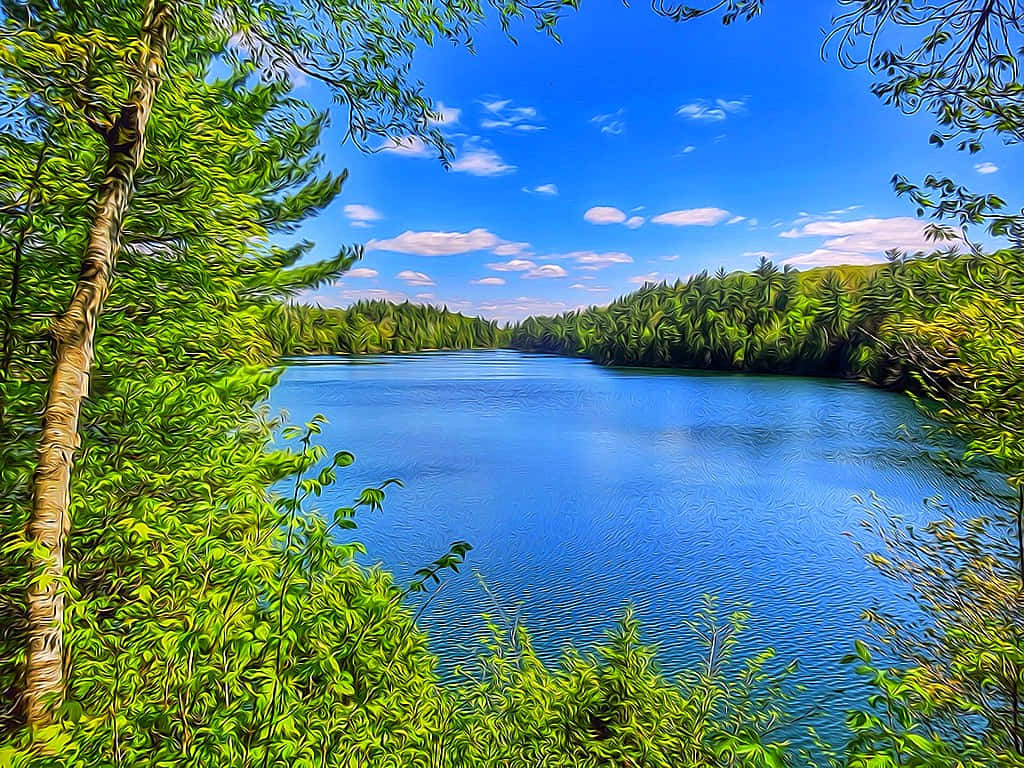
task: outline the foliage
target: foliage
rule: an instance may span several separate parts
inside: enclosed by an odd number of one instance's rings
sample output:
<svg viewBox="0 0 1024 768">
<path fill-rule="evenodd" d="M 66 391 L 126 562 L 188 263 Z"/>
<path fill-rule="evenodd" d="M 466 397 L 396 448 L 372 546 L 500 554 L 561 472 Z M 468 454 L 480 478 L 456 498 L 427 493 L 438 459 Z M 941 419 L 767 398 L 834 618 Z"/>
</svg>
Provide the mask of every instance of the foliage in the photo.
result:
<svg viewBox="0 0 1024 768">
<path fill-rule="evenodd" d="M 1020 296 L 1024 283 L 1014 252 L 1001 252 L 990 256 L 937 254 L 916 258 L 897 258 L 879 266 L 822 268 L 802 272 L 787 267 L 781 270 L 764 258 L 753 272 L 718 273 L 712 278 L 705 271 L 684 282 L 651 284 L 608 305 L 546 318 L 529 318 L 511 329 L 512 347 L 580 355 L 604 364 L 684 367 L 761 372 L 861 377 L 873 382 L 901 388 L 914 384 L 912 373 L 922 372 L 929 361 L 914 355 L 898 341 L 910 321 L 920 321 L 917 338 L 926 343 L 924 328 L 948 327 L 950 315 L 961 314 L 961 328 L 970 327 L 982 305 L 992 314 L 989 324 L 1008 336 L 993 341 L 1012 357 L 1014 346 L 1011 336 L 1020 332 L 1021 321 L 1016 300 L 1000 302 L 999 295 Z M 983 370 L 994 376 L 998 368 L 991 364 Z"/>
<path fill-rule="evenodd" d="M 748 616 L 743 610 L 735 611 L 726 622 L 719 621 L 714 601 L 705 602 L 688 625 L 704 656 L 676 681 L 669 681 L 660 673 L 652 650 L 640 644 L 638 624 L 630 611 L 592 656 L 569 651 L 556 671 L 547 668 L 535 655 L 526 632 L 519 627 L 501 628 L 494 624 L 488 655 L 469 671 L 460 692 L 467 713 L 453 746 L 461 765 L 646 766 L 665 768 L 713 765 L 725 768 L 777 768 L 791 763 L 788 743 L 772 735 L 790 722 L 783 709 L 789 697 L 784 688 L 786 673 L 772 674 L 764 669 L 772 655 L 769 651 L 738 664 L 731 658 Z"/>
<path fill-rule="evenodd" d="M 883 573 L 904 584 L 927 623 L 898 621 L 877 611 L 869 614 L 879 651 L 899 664 L 886 675 L 891 689 L 902 698 L 903 765 L 922 750 L 910 734 L 942 747 L 931 758 L 934 765 L 1019 765 L 1024 763 L 1024 719 L 1022 699 L 1024 676 L 1024 643 L 1020 633 L 1024 603 L 1024 453 L 1021 441 L 1021 408 L 1024 276 L 1017 253 L 966 263 L 966 269 L 935 269 L 928 290 L 910 292 L 904 316 L 891 322 L 883 337 L 884 356 L 900 360 L 911 372 L 919 405 L 939 420 L 934 433 L 956 436 L 963 455 L 940 455 L 945 467 L 976 498 L 985 502 L 986 514 L 961 522 L 942 504 L 934 521 L 922 530 L 909 529 L 888 518 L 875 501 L 870 526 L 882 548 L 867 555 Z M 993 480 L 1004 477 L 1010 488 Z"/>
<path fill-rule="evenodd" d="M 170 51 L 170 72 L 197 75 L 192 67 L 211 51 L 223 52 L 230 68 L 258 68 L 265 79 L 284 86 L 299 76 L 317 81 L 328 87 L 347 123 L 346 137 L 366 149 L 370 140 L 423 141 L 448 158 L 449 146 L 437 128 L 437 113 L 410 70 L 416 48 L 442 41 L 472 47 L 474 30 L 492 16 L 508 35 L 523 20 L 552 37 L 559 17 L 577 7 L 577 0 L 489 0 L 485 3 L 418 0 L 396 4 L 376 0 L 301 2 L 266 0 L 257 3 L 213 0 L 206 2 L 165 4 L 171 13 L 174 35 Z M 0 76 L 0 116 L 12 126 L 64 119 L 100 133 L 115 120 L 134 84 L 137 69 L 129 63 L 142 45 L 142 4 L 126 0 L 78 3 L 72 8 L 36 2 L 5 1 L 0 7 Z"/>
<path fill-rule="evenodd" d="M 356 354 L 458 349 L 493 348 L 505 344 L 506 332 L 495 322 L 451 312 L 447 309 L 409 303 L 396 304 L 380 300 L 370 301 L 363 300 L 343 309 L 315 307 L 297 303 L 269 305 L 264 315 L 266 331 L 274 347 L 283 355 L 320 354 Z"/>
</svg>

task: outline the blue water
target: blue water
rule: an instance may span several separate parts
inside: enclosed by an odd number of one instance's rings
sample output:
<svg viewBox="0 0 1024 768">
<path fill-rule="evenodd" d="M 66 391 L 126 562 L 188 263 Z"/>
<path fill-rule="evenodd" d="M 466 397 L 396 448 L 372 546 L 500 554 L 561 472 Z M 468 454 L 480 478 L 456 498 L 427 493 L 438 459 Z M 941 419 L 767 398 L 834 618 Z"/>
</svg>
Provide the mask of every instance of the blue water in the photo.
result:
<svg viewBox="0 0 1024 768">
<path fill-rule="evenodd" d="M 420 618 L 444 670 L 472 660 L 484 629 L 482 613 L 518 615 L 544 657 L 553 660 L 569 641 L 584 649 L 598 642 L 627 602 L 634 604 L 647 640 L 659 646 L 662 668 L 671 675 L 700 652 L 684 626 L 706 593 L 749 603 L 753 619 L 744 649 L 775 647 L 781 664 L 799 659 L 798 680 L 810 688 L 799 705 L 826 699 L 826 709 L 837 713 L 864 692 L 850 690 L 852 675 L 837 659 L 849 652 L 862 610 L 876 603 L 900 611 L 899 590 L 868 567 L 845 532 L 858 532 L 866 510 L 852 498 L 874 491 L 891 511 L 917 523 L 934 514 L 921 502 L 939 493 L 968 514 L 973 508 L 941 473 L 898 435 L 900 426 L 920 423 L 907 398 L 843 381 L 602 368 L 580 360 L 497 351 L 354 358 L 311 358 L 289 365 L 271 399 L 298 424 L 319 412 L 330 420 L 322 438 L 329 451 L 351 450 L 358 458 L 323 502 L 325 510 L 349 502 L 362 487 L 396 476 L 406 485 L 390 493 L 383 512 L 361 515 L 356 537 L 368 547 L 368 563 L 379 562 L 404 581 L 460 538 L 473 544 L 464 572 L 450 579 Z M 471 569 L 478 569 L 493 596 L 483 589 Z"/>
</svg>

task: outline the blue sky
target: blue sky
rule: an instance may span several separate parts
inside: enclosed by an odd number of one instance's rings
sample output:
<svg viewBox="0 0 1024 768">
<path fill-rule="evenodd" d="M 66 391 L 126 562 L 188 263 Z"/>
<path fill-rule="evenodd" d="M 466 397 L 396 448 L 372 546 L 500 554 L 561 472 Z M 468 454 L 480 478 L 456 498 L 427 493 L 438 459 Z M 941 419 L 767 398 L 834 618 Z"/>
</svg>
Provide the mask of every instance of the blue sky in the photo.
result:
<svg viewBox="0 0 1024 768">
<path fill-rule="evenodd" d="M 366 243 L 367 252 L 357 269 L 309 298 L 325 306 L 343 306 L 363 296 L 426 302 L 505 321 L 607 302 L 649 280 L 684 278 L 701 270 L 753 268 L 761 255 L 800 266 L 881 261 L 887 248 L 921 249 L 925 244 L 911 204 L 893 194 L 889 179 L 897 172 L 919 181 L 928 173 L 947 174 L 974 189 L 1008 197 L 1018 172 L 1012 148 L 992 141 L 976 156 L 928 145 L 933 122 L 928 115 L 905 116 L 871 96 L 868 72 L 850 72 L 818 54 L 834 6 L 829 2 L 770 0 L 761 18 L 725 28 L 714 18 L 678 25 L 656 16 L 647 7 L 592 3 L 560 24 L 561 46 L 525 27 L 514 46 L 493 26 L 476 36 L 476 54 L 446 46 L 421 52 L 414 71 L 447 118 L 443 127 L 457 153 L 451 171 L 415 144 L 403 143 L 368 155 L 341 141 L 342 116 L 336 116 L 323 144 L 329 170 L 349 169 L 350 177 L 340 198 L 298 234 L 317 243 L 314 256 L 331 256 L 340 243 Z M 327 106 L 314 87 L 304 83 L 297 94 Z"/>
</svg>

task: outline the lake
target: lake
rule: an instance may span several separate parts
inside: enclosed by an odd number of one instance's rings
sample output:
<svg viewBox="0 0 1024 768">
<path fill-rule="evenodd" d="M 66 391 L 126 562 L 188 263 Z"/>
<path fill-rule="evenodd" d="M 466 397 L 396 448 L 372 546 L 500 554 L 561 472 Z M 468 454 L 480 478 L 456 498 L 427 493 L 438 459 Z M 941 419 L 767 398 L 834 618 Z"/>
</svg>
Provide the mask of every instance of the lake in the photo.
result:
<svg viewBox="0 0 1024 768">
<path fill-rule="evenodd" d="M 444 671 L 472 659 L 484 628 L 482 613 L 519 615 L 545 658 L 554 660 L 569 640 L 586 649 L 599 641 L 628 602 L 634 604 L 647 640 L 659 646 L 662 668 L 670 674 L 695 658 L 694 637 L 682 627 L 706 594 L 748 603 L 754 619 L 743 648 L 776 647 L 780 664 L 799 658 L 798 680 L 810 686 L 802 703 L 828 698 L 826 710 L 841 711 L 850 698 L 851 671 L 837 662 L 850 648 L 863 609 L 877 603 L 899 611 L 899 591 L 866 564 L 845 532 L 859 532 L 865 509 L 852 497 L 875 492 L 892 512 L 917 523 L 933 514 L 922 501 L 939 493 L 966 512 L 976 511 L 945 477 L 898 435 L 901 426 L 921 423 L 908 398 L 845 381 L 606 368 L 582 360 L 501 351 L 292 360 L 270 399 L 297 424 L 320 412 L 330 420 L 321 439 L 329 451 L 351 450 L 357 458 L 322 504 L 328 510 L 351 501 L 361 488 L 397 476 L 406 486 L 389 492 L 383 513 L 362 513 L 356 537 L 367 546 L 367 563 L 379 562 L 404 582 L 461 538 L 474 545 L 463 572 L 448 581 L 421 617 Z"/>
</svg>

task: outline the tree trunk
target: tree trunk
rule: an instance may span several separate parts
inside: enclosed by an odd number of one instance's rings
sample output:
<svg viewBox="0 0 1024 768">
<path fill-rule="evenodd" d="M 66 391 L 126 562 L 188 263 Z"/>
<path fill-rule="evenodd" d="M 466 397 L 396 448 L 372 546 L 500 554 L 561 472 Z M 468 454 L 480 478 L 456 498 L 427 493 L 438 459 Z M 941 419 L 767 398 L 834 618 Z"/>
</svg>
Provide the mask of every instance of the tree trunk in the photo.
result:
<svg viewBox="0 0 1024 768">
<path fill-rule="evenodd" d="M 56 353 L 37 451 L 38 457 L 33 482 L 33 505 L 27 529 L 28 538 L 37 546 L 31 557 L 32 577 L 27 597 L 29 634 L 25 675 L 24 707 L 27 724 L 35 729 L 52 723 L 64 693 L 63 658 L 63 589 L 65 541 L 70 528 L 69 498 L 73 456 L 79 443 L 78 422 L 83 399 L 87 398 L 97 320 L 110 289 L 121 236 L 123 219 L 133 192 L 134 176 L 144 156 L 146 127 L 163 71 L 171 31 L 170 6 L 161 0 L 147 0 L 140 37 L 142 50 L 137 79 L 130 98 L 105 134 L 108 151 L 106 174 L 97 194 L 97 205 L 80 273 L 66 312 L 53 325 Z"/>
</svg>

